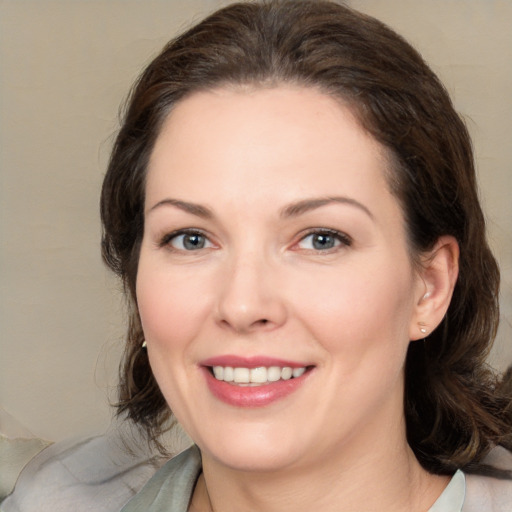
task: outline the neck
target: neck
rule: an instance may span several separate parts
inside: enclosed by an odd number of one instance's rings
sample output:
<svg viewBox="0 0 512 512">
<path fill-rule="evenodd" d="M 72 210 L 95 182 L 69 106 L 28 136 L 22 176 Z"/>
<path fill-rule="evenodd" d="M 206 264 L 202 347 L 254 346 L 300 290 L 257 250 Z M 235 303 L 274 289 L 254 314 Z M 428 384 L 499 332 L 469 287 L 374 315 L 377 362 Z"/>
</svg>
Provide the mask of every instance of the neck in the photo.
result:
<svg viewBox="0 0 512 512">
<path fill-rule="evenodd" d="M 316 465 L 309 461 L 305 464 L 276 471 L 263 472 L 241 471 L 224 466 L 203 453 L 203 472 L 196 488 L 190 510 L 201 512 L 298 512 L 314 510 L 329 512 L 406 511 L 427 511 L 448 483 L 448 478 L 430 474 L 421 467 L 405 440 L 405 427 L 394 429 L 395 435 L 390 431 L 386 439 L 380 439 L 370 446 L 367 439 L 362 439 L 340 450 L 335 454 L 331 452 L 324 457 L 318 457 Z"/>
</svg>

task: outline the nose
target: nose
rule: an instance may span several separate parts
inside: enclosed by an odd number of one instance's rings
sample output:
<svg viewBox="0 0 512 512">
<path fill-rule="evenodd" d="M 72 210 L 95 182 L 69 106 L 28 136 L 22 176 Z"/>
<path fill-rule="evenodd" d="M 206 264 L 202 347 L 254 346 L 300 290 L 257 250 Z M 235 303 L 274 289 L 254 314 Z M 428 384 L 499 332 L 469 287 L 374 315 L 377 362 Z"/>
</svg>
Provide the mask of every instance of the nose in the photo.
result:
<svg viewBox="0 0 512 512">
<path fill-rule="evenodd" d="M 237 258 L 227 266 L 220 284 L 217 299 L 217 320 L 224 328 L 228 328 L 239 333 L 247 333 L 273 330 L 285 323 L 287 316 L 287 310 L 282 288 L 279 286 L 277 277 L 279 273 L 277 268 L 267 262 L 260 255 L 245 255 Z"/>
</svg>

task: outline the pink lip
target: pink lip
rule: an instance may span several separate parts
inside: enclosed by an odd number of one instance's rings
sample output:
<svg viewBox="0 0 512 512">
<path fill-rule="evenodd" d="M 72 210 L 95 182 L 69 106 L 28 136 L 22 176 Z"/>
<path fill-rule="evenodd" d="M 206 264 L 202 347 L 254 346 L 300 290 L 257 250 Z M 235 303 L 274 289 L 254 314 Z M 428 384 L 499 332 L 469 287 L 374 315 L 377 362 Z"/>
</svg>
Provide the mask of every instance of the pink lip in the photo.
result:
<svg viewBox="0 0 512 512">
<path fill-rule="evenodd" d="M 246 368 L 269 367 L 273 366 L 297 368 L 309 366 L 307 363 L 301 362 L 297 362 L 264 356 L 243 357 L 232 355 L 223 355 L 219 356 L 213 357 L 201 362 L 201 366 L 207 366 L 209 367 L 218 366 L 242 367 Z"/>
<path fill-rule="evenodd" d="M 252 357 L 248 358 L 228 355 L 210 358 L 201 363 L 201 367 L 210 391 L 216 398 L 229 405 L 242 408 L 265 407 L 288 396 L 301 387 L 311 374 L 311 366 L 300 363 L 265 357 Z M 258 386 L 242 386 L 218 380 L 213 376 L 211 370 L 212 366 L 224 366 L 254 368 L 263 366 L 267 367 L 274 366 L 298 368 L 308 366 L 307 371 L 300 377 L 268 383 Z"/>
</svg>

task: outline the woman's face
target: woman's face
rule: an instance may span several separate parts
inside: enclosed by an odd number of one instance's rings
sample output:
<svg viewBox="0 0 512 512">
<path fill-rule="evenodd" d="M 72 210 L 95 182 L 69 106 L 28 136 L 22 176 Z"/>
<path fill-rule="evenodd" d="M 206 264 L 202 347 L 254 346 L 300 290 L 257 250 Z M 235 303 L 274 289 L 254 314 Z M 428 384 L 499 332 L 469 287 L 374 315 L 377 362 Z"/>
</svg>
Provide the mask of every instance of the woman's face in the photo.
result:
<svg viewBox="0 0 512 512">
<path fill-rule="evenodd" d="M 410 263 L 402 213 L 386 182 L 386 151 L 361 128 L 347 107 L 314 89 L 283 86 L 269 89 L 222 89 L 197 93 L 180 102 L 166 120 L 151 157 L 147 179 L 145 225 L 137 279 L 137 298 L 152 369 L 166 400 L 182 425 L 201 449 L 204 456 L 235 469 L 275 469 L 313 463 L 360 448 L 388 442 L 391 431 L 403 434 L 403 366 L 408 343 L 418 329 L 416 307 L 425 289 Z"/>
</svg>

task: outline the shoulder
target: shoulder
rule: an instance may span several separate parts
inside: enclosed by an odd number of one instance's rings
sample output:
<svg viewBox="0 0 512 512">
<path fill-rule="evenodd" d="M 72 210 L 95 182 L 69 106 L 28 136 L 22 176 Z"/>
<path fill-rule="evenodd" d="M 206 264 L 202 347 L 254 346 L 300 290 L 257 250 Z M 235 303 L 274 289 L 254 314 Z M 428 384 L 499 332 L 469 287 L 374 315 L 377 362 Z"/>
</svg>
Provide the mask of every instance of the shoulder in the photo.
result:
<svg viewBox="0 0 512 512">
<path fill-rule="evenodd" d="M 512 509 L 512 479 L 501 479 L 477 475 L 466 474 L 466 496 L 462 512 L 510 512 Z M 484 462 L 498 468 L 512 471 L 512 453 L 501 447 L 495 447 L 486 458 Z"/>
<path fill-rule="evenodd" d="M 99 512 L 118 511 L 133 495 L 137 493 L 165 461 L 150 454 L 130 453 L 119 440 L 109 435 L 57 443 L 45 449 L 27 464 L 17 481 L 14 491 L 1 505 L 3 512 L 62 512 L 72 510 L 79 512 L 93 510 Z"/>
</svg>

